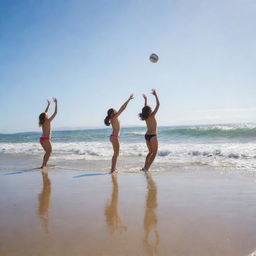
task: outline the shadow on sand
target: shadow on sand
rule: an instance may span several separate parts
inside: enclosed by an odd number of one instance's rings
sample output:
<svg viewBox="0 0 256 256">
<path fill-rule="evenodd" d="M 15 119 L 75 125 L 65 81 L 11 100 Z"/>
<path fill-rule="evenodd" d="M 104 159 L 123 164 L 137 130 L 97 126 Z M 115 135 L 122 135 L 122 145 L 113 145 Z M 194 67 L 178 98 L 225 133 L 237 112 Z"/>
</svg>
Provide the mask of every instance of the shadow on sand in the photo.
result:
<svg viewBox="0 0 256 256">
<path fill-rule="evenodd" d="M 13 172 L 4 173 L 3 175 L 12 175 L 25 173 L 30 172 L 37 170 L 39 170 L 39 168 L 28 168 L 30 169 L 25 169 Z"/>
</svg>

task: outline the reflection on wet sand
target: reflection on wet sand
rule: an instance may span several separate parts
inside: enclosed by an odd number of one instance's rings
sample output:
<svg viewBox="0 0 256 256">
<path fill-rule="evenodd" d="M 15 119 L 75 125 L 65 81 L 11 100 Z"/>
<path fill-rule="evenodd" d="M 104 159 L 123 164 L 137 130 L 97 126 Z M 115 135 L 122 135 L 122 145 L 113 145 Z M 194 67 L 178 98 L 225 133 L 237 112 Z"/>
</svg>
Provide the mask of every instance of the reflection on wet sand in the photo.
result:
<svg viewBox="0 0 256 256">
<path fill-rule="evenodd" d="M 42 174 L 43 182 L 43 187 L 41 192 L 38 196 L 39 203 L 38 212 L 40 218 L 42 222 L 42 225 L 46 232 L 47 233 L 49 233 L 49 209 L 50 205 L 51 187 L 51 182 L 48 176 L 48 173 L 42 171 L 41 174 Z"/>
<path fill-rule="evenodd" d="M 145 234 L 144 241 L 144 245 L 146 249 L 147 253 L 147 255 L 157 255 L 157 250 L 160 240 L 160 239 L 157 228 L 157 216 L 155 212 L 155 211 L 157 207 L 157 188 L 155 183 L 152 178 L 151 174 L 147 173 L 145 175 L 147 182 L 147 187 L 148 191 L 147 193 L 145 210 L 144 221 L 144 228 Z"/>
<path fill-rule="evenodd" d="M 115 233 L 114 232 L 114 231 L 118 231 L 121 233 L 124 231 L 126 231 L 126 226 L 122 224 L 121 218 L 118 211 L 118 184 L 116 175 L 112 174 L 114 175 L 111 175 L 113 187 L 111 200 L 108 202 L 105 208 L 105 215 L 107 224 L 109 228 L 111 234 Z"/>
</svg>

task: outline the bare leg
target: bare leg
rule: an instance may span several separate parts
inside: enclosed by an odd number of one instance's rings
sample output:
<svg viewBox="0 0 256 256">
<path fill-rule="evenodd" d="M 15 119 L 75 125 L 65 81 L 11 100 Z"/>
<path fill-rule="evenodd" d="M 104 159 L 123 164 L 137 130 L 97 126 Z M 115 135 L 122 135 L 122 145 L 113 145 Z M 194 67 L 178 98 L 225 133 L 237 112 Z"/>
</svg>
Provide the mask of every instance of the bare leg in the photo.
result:
<svg viewBox="0 0 256 256">
<path fill-rule="evenodd" d="M 150 146 L 152 150 L 151 152 L 152 152 L 147 163 L 145 167 L 146 170 L 148 170 L 153 162 L 157 154 L 158 148 L 158 141 L 156 136 L 155 136 L 151 138 L 150 141 Z"/>
<path fill-rule="evenodd" d="M 46 140 L 41 143 L 41 144 L 44 150 L 45 150 L 45 154 L 43 159 L 43 163 L 41 167 L 42 168 L 46 167 L 47 163 L 52 152 L 52 148 L 50 140 Z"/>
<path fill-rule="evenodd" d="M 116 167 L 117 159 L 119 155 L 119 149 L 120 147 L 118 138 L 115 138 L 111 140 L 114 152 L 112 159 L 111 173 L 114 173 L 112 172 L 116 171 Z"/>
<path fill-rule="evenodd" d="M 151 146 L 150 141 L 145 140 L 147 141 L 146 142 L 149 152 L 146 157 L 145 162 L 145 164 L 142 170 L 145 171 L 147 171 L 147 168 L 148 162 L 150 158 L 152 153 L 152 149 Z"/>
</svg>

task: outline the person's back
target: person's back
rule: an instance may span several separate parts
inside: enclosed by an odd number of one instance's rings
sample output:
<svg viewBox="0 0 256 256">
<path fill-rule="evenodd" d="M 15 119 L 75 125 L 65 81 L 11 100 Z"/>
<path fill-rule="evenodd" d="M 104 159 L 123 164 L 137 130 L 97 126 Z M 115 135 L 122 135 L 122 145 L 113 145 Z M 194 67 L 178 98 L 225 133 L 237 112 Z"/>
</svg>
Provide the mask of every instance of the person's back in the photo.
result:
<svg viewBox="0 0 256 256">
<path fill-rule="evenodd" d="M 42 137 L 47 137 L 51 138 L 51 123 L 49 119 L 46 119 L 43 124 L 42 127 Z"/>
<path fill-rule="evenodd" d="M 151 114 L 145 121 L 147 126 L 147 130 L 146 134 L 157 134 L 157 122 L 154 114 Z"/>
</svg>

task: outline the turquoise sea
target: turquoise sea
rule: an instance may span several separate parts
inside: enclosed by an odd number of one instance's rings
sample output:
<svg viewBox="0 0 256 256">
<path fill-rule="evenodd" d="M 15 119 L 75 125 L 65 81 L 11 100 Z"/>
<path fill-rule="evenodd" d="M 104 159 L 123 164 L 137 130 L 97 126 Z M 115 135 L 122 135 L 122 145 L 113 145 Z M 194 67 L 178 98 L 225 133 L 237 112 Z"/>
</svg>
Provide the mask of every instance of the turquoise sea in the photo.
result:
<svg viewBox="0 0 256 256">
<path fill-rule="evenodd" d="M 179 126 L 171 126 L 159 127 L 158 133 L 159 145 L 159 151 L 156 162 L 187 164 L 204 164 L 213 166 L 236 167 L 255 169 L 256 165 L 256 125 L 247 125 L 241 124 L 231 125 L 228 124 L 224 125 Z M 78 159 L 89 160 L 95 160 L 110 159 L 112 154 L 112 147 L 108 137 L 111 133 L 111 129 L 105 128 L 103 129 L 93 129 L 53 131 L 52 137 L 53 149 L 54 150 L 53 159 L 66 160 L 74 160 Z M 26 133 L 4 134 L 0 134 L 0 154 L 13 155 L 42 155 L 43 151 L 39 143 L 40 132 L 24 132 Z M 127 127 L 121 129 L 120 143 L 121 141 L 121 156 L 126 157 L 144 157 L 147 152 L 144 137 L 145 131 L 145 127 Z"/>
</svg>

